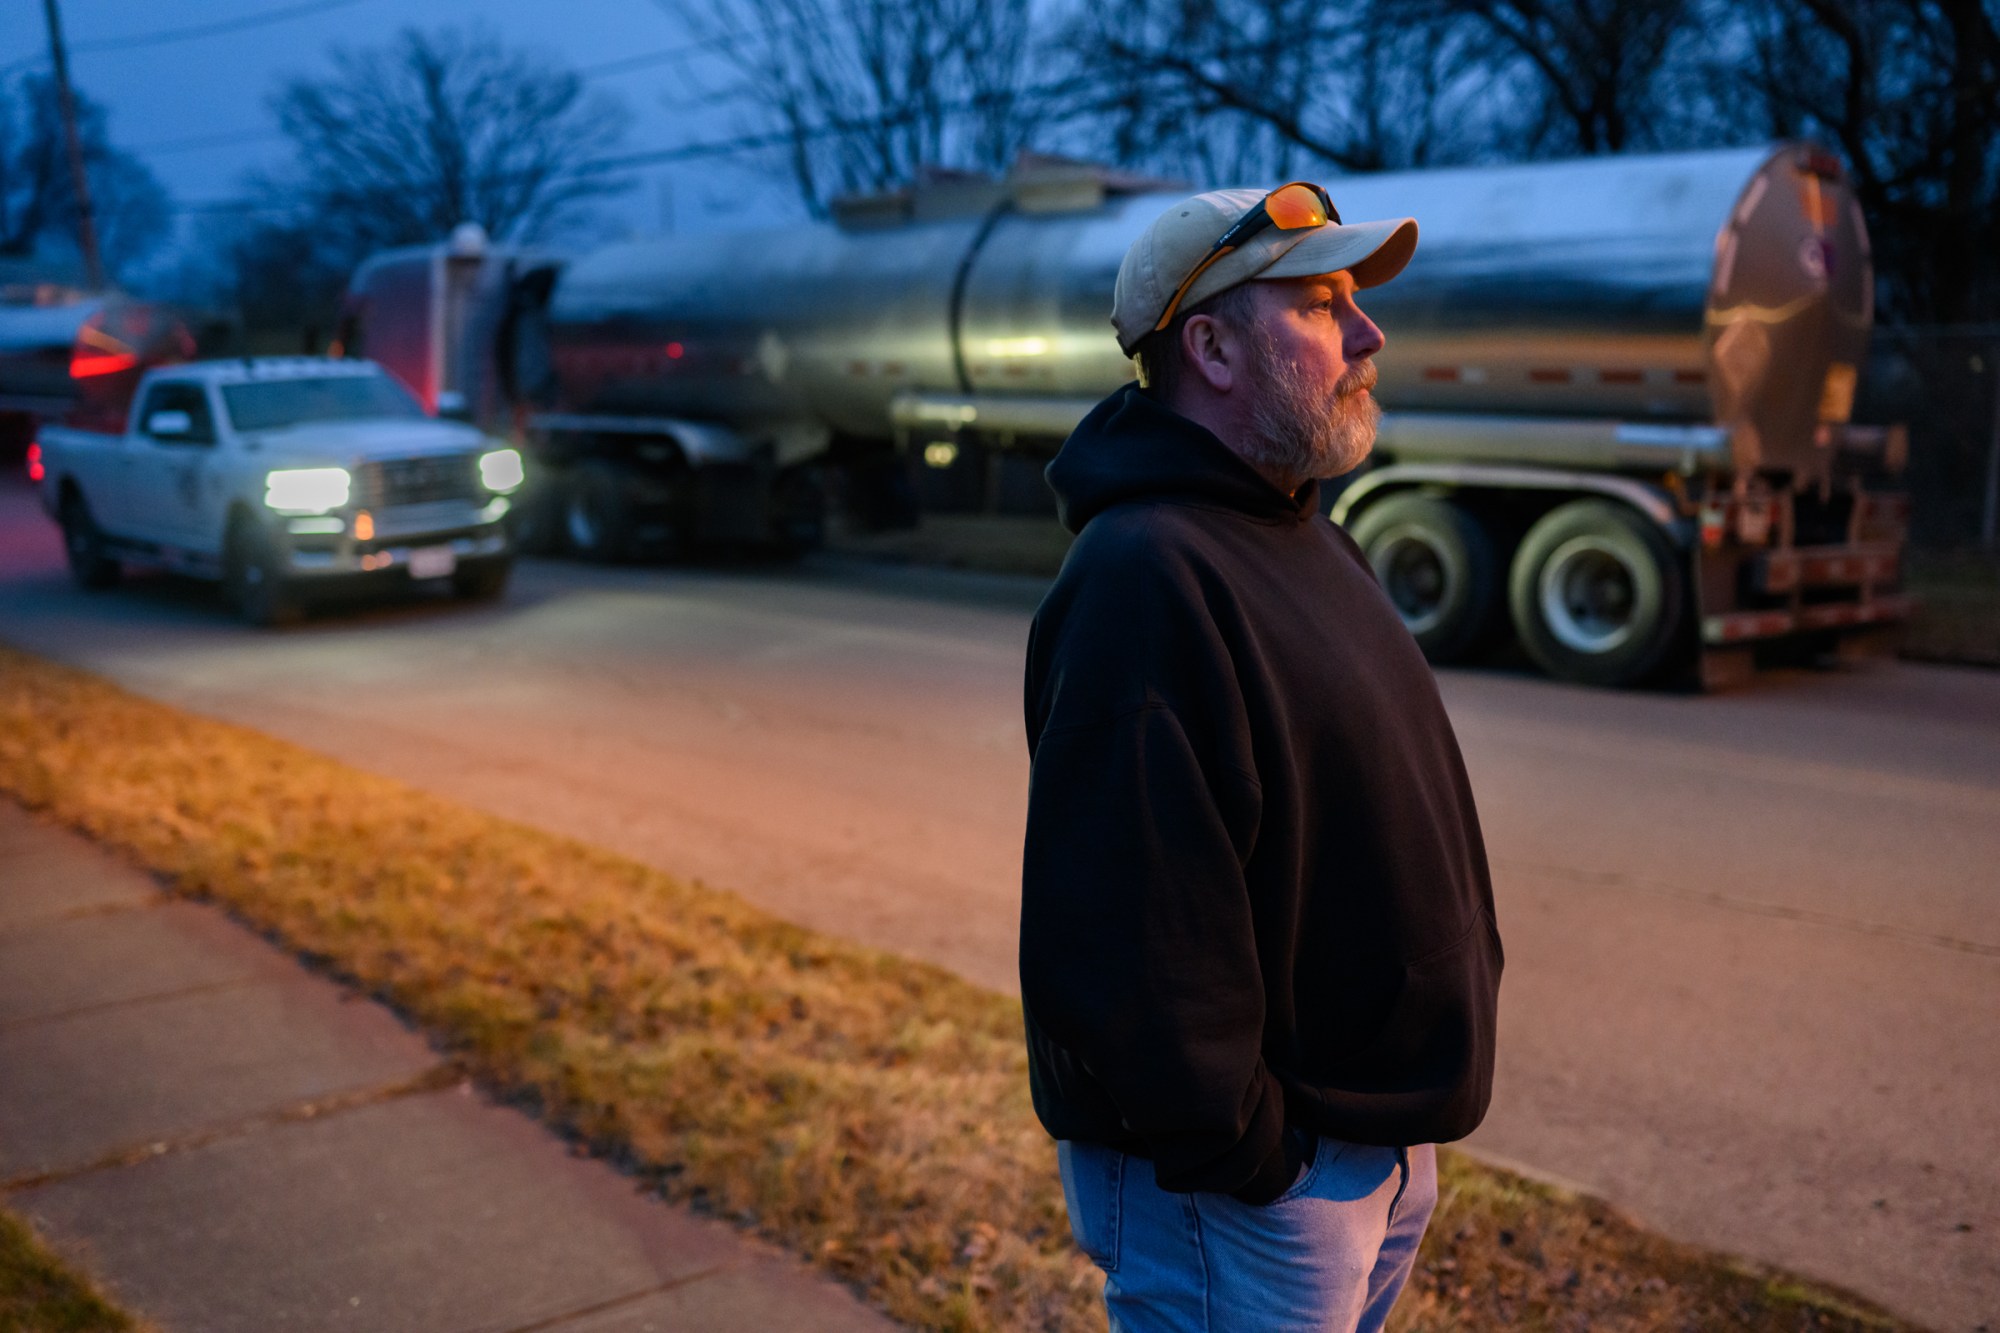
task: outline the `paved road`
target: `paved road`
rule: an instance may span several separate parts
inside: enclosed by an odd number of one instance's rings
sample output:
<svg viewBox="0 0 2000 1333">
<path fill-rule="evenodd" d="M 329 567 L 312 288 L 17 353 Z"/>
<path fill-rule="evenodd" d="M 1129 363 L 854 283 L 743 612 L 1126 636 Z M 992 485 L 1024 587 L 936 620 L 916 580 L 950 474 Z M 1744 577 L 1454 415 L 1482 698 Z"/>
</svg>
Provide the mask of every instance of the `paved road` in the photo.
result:
<svg viewBox="0 0 2000 1333">
<path fill-rule="evenodd" d="M 1469 761 L 1489 839 L 1508 954 L 1495 1107 L 1471 1146 L 1604 1193 L 1669 1233 L 1797 1268 L 1947 1330 L 2000 1325 L 2000 673 L 1888 665 L 1850 673 L 1777 675 L 1723 698 L 1606 694 L 1497 671 L 1445 672 L 1442 686 Z M 434 600 L 332 617 L 275 636 L 241 629 L 195 586 L 155 579 L 107 596 L 83 596 L 64 582 L 55 537 L 18 492 L 0 492 L 0 638 L 107 674 L 150 695 L 254 726 L 509 816 L 568 832 L 739 892 L 795 921 L 945 964 L 983 983 L 1012 989 L 1018 844 L 1027 778 L 1018 711 L 1020 654 L 1036 582 L 820 560 L 794 570 L 612 570 L 530 563 L 504 604 L 472 609 Z"/>
</svg>

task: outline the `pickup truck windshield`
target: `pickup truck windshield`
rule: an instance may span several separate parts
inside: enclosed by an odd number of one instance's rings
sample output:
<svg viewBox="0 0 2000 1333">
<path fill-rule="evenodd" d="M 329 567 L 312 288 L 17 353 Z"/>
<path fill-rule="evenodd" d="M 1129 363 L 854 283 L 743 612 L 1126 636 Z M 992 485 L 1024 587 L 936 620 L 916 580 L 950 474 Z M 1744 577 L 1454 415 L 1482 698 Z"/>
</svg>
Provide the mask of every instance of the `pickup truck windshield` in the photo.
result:
<svg viewBox="0 0 2000 1333">
<path fill-rule="evenodd" d="M 320 378 L 276 379 L 262 382 L 223 386 L 221 391 L 228 414 L 237 432 L 274 429 L 306 422 L 379 418 L 421 418 L 423 410 L 401 385 L 386 375 L 345 375 Z"/>
</svg>

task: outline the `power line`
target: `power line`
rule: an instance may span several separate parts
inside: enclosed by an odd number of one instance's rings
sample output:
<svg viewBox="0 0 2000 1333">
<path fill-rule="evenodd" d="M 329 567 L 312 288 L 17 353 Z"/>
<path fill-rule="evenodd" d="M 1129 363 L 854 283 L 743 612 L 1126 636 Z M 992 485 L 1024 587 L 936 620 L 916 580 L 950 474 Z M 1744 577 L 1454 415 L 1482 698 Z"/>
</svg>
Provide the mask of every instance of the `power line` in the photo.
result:
<svg viewBox="0 0 2000 1333">
<path fill-rule="evenodd" d="M 299 3 L 214 22 L 115 37 L 72 42 L 68 46 L 71 55 L 129 50 L 234 33 L 359 4 L 363 0 L 312 0 L 308 3 Z M 7 72 L 40 62 L 44 57 L 37 53 L 0 67 L 0 72 Z"/>
<path fill-rule="evenodd" d="M 226 34 L 362 3 L 362 0 L 318 0 L 314 3 L 299 4 L 214 23 L 69 44 L 71 54 L 123 50 Z M 662 49 L 577 67 L 574 72 L 585 77 L 620 74 L 668 63 L 703 51 L 724 48 L 753 36 L 769 36 L 782 29 L 799 26 L 803 20 L 787 20 L 753 32 L 725 32 Z M 37 53 L 0 66 L 0 73 L 42 61 L 44 55 Z"/>
<path fill-rule="evenodd" d="M 586 78 L 626 73 L 679 60 L 703 51 L 725 47 L 752 34 L 733 32 L 725 33 L 659 50 L 578 67 L 573 72 Z"/>
<path fill-rule="evenodd" d="M 681 60 L 700 52 L 723 47 L 753 34 L 732 32 L 613 60 L 577 67 L 573 72 L 584 78 L 618 75 Z M 280 131 L 269 129 L 244 129 L 184 137 L 147 144 L 125 145 L 125 151 L 144 154 L 163 155 L 204 149 L 278 140 L 285 137 Z M 358 3 L 358 0 L 341 0 L 342 3 Z"/>
<path fill-rule="evenodd" d="M 124 146 L 123 151 L 129 152 L 162 155 L 215 147 L 231 146 L 255 142 L 276 140 L 285 137 L 280 131 L 267 129 L 226 132 L 193 136 L 144 144 Z"/>
<path fill-rule="evenodd" d="M 926 107 L 913 107 L 859 119 L 837 119 L 795 129 L 776 130 L 607 156 L 576 163 L 563 174 L 572 177 L 626 171 L 636 168 L 789 146 L 801 139 L 816 140 L 841 134 L 893 128 L 927 114 L 972 111 L 999 100 L 1047 96 L 1073 91 L 1081 82 L 1073 79 L 1006 92 L 990 93 Z M 242 200 L 211 200 L 178 204 L 175 211 L 229 213 L 283 212 L 286 206 Z M 508 179 L 525 173 L 515 172 L 486 177 L 485 183 Z"/>
</svg>

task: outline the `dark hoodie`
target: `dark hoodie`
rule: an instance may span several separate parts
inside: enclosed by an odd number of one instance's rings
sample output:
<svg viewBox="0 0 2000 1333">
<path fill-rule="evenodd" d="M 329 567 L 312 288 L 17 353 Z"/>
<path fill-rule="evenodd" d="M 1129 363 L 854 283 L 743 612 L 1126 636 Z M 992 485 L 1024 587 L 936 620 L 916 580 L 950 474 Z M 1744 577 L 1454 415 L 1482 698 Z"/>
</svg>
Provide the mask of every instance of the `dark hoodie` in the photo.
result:
<svg viewBox="0 0 2000 1333">
<path fill-rule="evenodd" d="M 1152 1159 L 1160 1187 L 1269 1201 L 1291 1184 L 1299 1160 L 1286 1124 L 1349 1141 L 1402 1146 L 1463 1138 L 1489 1104 L 1501 949 L 1472 793 L 1431 672 L 1357 547 L 1319 511 L 1317 483 L 1286 497 L 1208 431 L 1128 385 L 1092 410 L 1047 470 L 1064 524 L 1079 536 L 1034 620 L 1027 656 L 1026 719 L 1033 767 L 1024 866 L 1021 968 L 1034 1106 L 1052 1136 L 1102 1143 Z"/>
</svg>

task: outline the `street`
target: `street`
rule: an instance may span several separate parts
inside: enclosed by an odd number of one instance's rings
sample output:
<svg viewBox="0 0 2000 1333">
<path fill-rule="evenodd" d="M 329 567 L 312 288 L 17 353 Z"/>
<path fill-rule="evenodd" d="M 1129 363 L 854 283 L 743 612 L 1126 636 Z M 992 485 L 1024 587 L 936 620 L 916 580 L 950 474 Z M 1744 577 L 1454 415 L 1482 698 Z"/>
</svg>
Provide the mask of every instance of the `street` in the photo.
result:
<svg viewBox="0 0 2000 1333">
<path fill-rule="evenodd" d="M 1507 953 L 1495 1105 L 1470 1148 L 1605 1195 L 1670 1235 L 1805 1271 L 1940 1328 L 1969 1330 L 2000 1317 L 2000 672 L 1883 663 L 1843 672 L 1770 674 L 1738 692 L 1712 697 L 1590 691 L 1492 668 L 1443 672 L 1441 682 L 1481 806 Z M 55 528 L 12 481 L 0 488 L 0 640 L 103 674 L 141 693 L 286 738 L 360 766 L 731 889 L 783 917 L 1013 989 L 1019 846 L 1028 774 L 1020 720 L 1020 657 L 1040 581 L 817 558 L 795 567 L 609 568 L 527 561 L 502 602 L 478 607 L 425 598 L 322 615 L 279 634 L 243 628 L 202 585 L 147 576 L 100 595 L 70 585 Z"/>
</svg>

